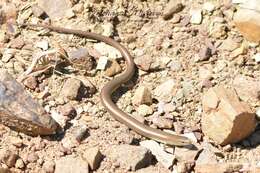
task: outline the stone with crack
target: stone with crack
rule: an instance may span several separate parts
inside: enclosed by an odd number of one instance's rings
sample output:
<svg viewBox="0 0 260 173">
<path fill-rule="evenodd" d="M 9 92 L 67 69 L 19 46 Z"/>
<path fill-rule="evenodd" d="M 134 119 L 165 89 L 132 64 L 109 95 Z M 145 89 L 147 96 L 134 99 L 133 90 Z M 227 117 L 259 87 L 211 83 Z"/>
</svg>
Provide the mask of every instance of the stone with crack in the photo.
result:
<svg viewBox="0 0 260 173">
<path fill-rule="evenodd" d="M 16 81 L 13 77 L 4 70 L 0 70 L 0 122 L 5 125 L 17 131 L 25 133 L 33 136 L 42 135 L 47 135 L 54 134 L 59 126 L 44 110 L 42 106 L 35 101 L 24 89 L 21 84 Z"/>
</svg>

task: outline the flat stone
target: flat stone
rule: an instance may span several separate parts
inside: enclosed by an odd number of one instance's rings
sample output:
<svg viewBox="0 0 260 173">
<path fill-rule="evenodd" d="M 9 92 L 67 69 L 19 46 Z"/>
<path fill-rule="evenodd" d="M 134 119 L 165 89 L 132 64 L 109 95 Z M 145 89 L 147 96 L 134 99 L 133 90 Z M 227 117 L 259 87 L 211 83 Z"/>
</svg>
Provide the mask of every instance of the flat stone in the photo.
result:
<svg viewBox="0 0 260 173">
<path fill-rule="evenodd" d="M 161 84 L 155 88 L 154 93 L 154 94 L 158 99 L 159 101 L 168 102 L 172 100 L 170 99 L 172 99 L 175 86 L 175 81 L 174 79 L 170 79 L 166 81 Z"/>
<path fill-rule="evenodd" d="M 96 49 L 102 56 L 106 56 L 111 59 L 118 59 L 122 58 L 122 56 L 120 52 L 115 48 L 109 45 L 102 42 L 94 44 L 94 49 Z"/>
<path fill-rule="evenodd" d="M 160 162 L 163 166 L 164 164 L 164 167 L 168 169 L 169 168 L 173 165 L 173 160 L 174 162 L 175 158 L 173 155 L 166 152 L 164 150 L 158 143 L 152 140 L 147 140 L 145 141 L 141 141 L 140 144 L 141 146 L 146 148 L 149 149 L 156 158 L 158 162 Z"/>
<path fill-rule="evenodd" d="M 152 104 L 152 95 L 150 91 L 147 87 L 143 86 L 141 86 L 137 88 L 133 97 L 132 98 L 132 103 L 135 105 L 147 104 L 148 105 Z"/>
<path fill-rule="evenodd" d="M 260 80 L 256 78 L 249 77 L 247 76 L 239 75 L 235 77 L 233 81 L 233 85 L 238 95 L 242 100 L 247 102 L 251 101 L 255 102 L 259 101 L 260 97 L 260 87 L 259 89 L 260 84 Z"/>
<path fill-rule="evenodd" d="M 15 130 L 31 135 L 47 135 L 56 133 L 56 131 L 58 124 L 44 111 L 43 107 L 34 100 L 32 98 L 24 89 L 22 85 L 12 78 L 13 77 L 4 70 L 0 70 L 0 102 L 1 114 L 0 119 L 1 123 Z"/>
<path fill-rule="evenodd" d="M 247 9 L 240 8 L 235 14 L 234 17 L 234 22 L 236 26 L 242 35 L 248 40 L 252 42 L 259 42 L 260 40 L 260 23 L 259 21 L 260 15 L 259 11 L 258 11 Z M 256 7 L 259 6 L 258 4 Z"/>
<path fill-rule="evenodd" d="M 225 145 L 238 142 L 250 135 L 254 130 L 256 126 L 256 121 L 254 112 L 250 108 L 245 102 L 240 101 L 234 89 L 232 88 L 226 88 L 223 86 L 218 86 L 209 89 L 204 95 L 202 101 L 203 109 L 202 122 L 201 120 L 202 126 L 202 130 L 204 134 L 210 138 L 216 143 L 224 146 Z"/>
<path fill-rule="evenodd" d="M 101 56 L 98 61 L 97 64 L 96 69 L 99 70 L 105 70 L 106 67 L 108 63 L 108 58 L 105 56 Z"/>
<path fill-rule="evenodd" d="M 195 24 L 201 24 L 202 20 L 202 10 L 200 9 L 194 9 L 190 10 L 190 16 L 191 14 L 190 23 Z"/>
<path fill-rule="evenodd" d="M 210 48 L 208 47 L 202 47 L 200 50 L 198 56 L 199 54 L 200 59 L 198 60 L 203 61 L 207 60 L 212 56 L 212 52 Z"/>
<path fill-rule="evenodd" d="M 88 163 L 91 169 L 92 170 L 96 170 L 99 166 L 103 158 L 103 156 L 99 150 L 98 147 L 92 147 L 94 148 L 90 148 L 84 151 L 83 157 L 86 161 L 87 160 Z"/>
<path fill-rule="evenodd" d="M 150 167 L 140 169 L 135 172 L 138 173 L 158 173 L 158 171 L 159 171 L 157 167 L 152 166 L 148 166 Z M 166 173 L 170 173 L 170 170 L 166 169 L 160 169 L 161 172 Z"/>
<path fill-rule="evenodd" d="M 219 49 L 229 51 L 231 52 L 232 51 L 239 47 L 239 44 L 232 39 L 227 39 L 223 41 L 219 48 Z"/>
<path fill-rule="evenodd" d="M 125 168 L 126 168 L 130 170 L 135 171 L 142 168 L 149 166 L 151 164 L 152 158 L 153 157 L 149 150 L 144 147 L 138 146 L 136 146 L 128 145 L 125 144 L 123 145 L 114 146 L 110 148 L 110 152 L 108 156 L 110 158 L 117 163 L 118 163 Z"/>
<path fill-rule="evenodd" d="M 205 2 L 203 5 L 203 10 L 205 10 L 209 12 L 213 12 L 215 9 L 215 4 L 212 2 Z"/>
<path fill-rule="evenodd" d="M 217 158 L 215 154 L 211 151 L 208 149 L 204 149 L 199 155 L 198 159 L 196 161 L 196 165 L 199 165 L 211 163 L 217 163 Z"/>
<path fill-rule="evenodd" d="M 69 156 L 65 156 L 56 161 L 55 172 L 56 173 L 76 173 L 74 172 L 81 173 L 88 173 L 89 171 L 88 167 L 88 163 L 85 161 L 80 157 Z"/>
<path fill-rule="evenodd" d="M 71 4 L 69 0 L 38 0 L 38 5 L 52 20 L 57 20 L 65 17 L 66 16 L 67 16 L 68 11 L 72 10 L 71 9 Z"/>
</svg>

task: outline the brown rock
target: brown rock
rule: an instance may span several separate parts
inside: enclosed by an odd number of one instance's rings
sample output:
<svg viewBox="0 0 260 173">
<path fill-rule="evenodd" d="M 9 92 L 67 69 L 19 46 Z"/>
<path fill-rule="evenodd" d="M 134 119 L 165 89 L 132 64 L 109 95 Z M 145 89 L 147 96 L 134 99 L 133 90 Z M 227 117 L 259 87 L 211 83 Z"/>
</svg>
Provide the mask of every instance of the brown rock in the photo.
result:
<svg viewBox="0 0 260 173">
<path fill-rule="evenodd" d="M 132 103 L 135 105 L 147 104 L 148 105 L 152 104 L 152 95 L 150 91 L 147 87 L 143 86 L 141 86 L 138 88 L 137 89 L 132 99 Z"/>
<path fill-rule="evenodd" d="M 25 86 L 33 90 L 36 89 L 37 85 L 38 85 L 37 80 L 34 76 L 29 76 L 31 77 L 26 78 L 23 82 Z"/>
<path fill-rule="evenodd" d="M 248 40 L 254 42 L 259 42 L 260 40 L 260 24 L 259 17 L 260 19 L 260 14 L 259 12 L 254 10 L 246 9 L 241 8 L 235 13 L 234 20 L 236 26 L 244 37 Z"/>
<path fill-rule="evenodd" d="M 85 48 L 80 48 L 78 49 L 73 51 L 69 53 L 69 56 L 72 63 L 75 68 L 77 69 L 89 71 L 93 69 L 94 65 L 94 61 L 92 57 L 89 54 L 87 49 Z"/>
<path fill-rule="evenodd" d="M 13 167 L 15 164 L 18 157 L 19 156 L 15 153 L 9 150 L 3 149 L 1 149 L 0 152 L 0 161 L 4 163 L 9 167 Z"/>
<path fill-rule="evenodd" d="M 253 78 L 241 75 L 237 75 L 233 81 L 233 85 L 239 97 L 244 101 L 248 102 L 248 101 L 252 102 L 256 102 L 259 101 L 260 97 L 260 80 Z"/>
<path fill-rule="evenodd" d="M 164 10 L 163 15 L 163 19 L 166 20 L 171 19 L 174 14 L 179 12 L 184 8 L 183 4 L 175 0 L 170 0 L 167 4 Z"/>
<path fill-rule="evenodd" d="M 216 86 L 218 87 L 210 88 L 204 95 L 202 101 L 203 108 L 202 123 L 202 129 L 203 133 L 216 142 L 217 144 L 224 145 L 237 142 L 243 139 L 251 134 L 254 130 L 256 126 L 256 122 L 255 115 L 250 108 L 245 102 L 241 102 L 236 94 L 235 89 L 227 89 L 222 86 Z"/>
<path fill-rule="evenodd" d="M 109 61 L 106 67 L 105 71 L 105 75 L 107 75 L 107 76 L 111 77 L 121 72 L 122 71 L 121 67 L 116 60 L 111 60 L 113 61 Z"/>
<path fill-rule="evenodd" d="M 75 117 L 77 113 L 75 108 L 70 104 L 69 103 L 62 106 L 59 107 L 59 109 L 60 113 L 64 116 L 66 116 L 70 118 L 74 118 Z"/>
<path fill-rule="evenodd" d="M 39 105 L 36 101 L 32 99 L 29 95 L 24 89 L 22 85 L 20 84 L 5 71 L 3 69 L 0 73 L 0 122 L 9 127 L 18 131 L 24 132 L 24 133 L 32 135 L 46 135 L 55 133 L 58 126 L 56 122 L 44 111 L 43 107 Z"/>
<path fill-rule="evenodd" d="M 92 147 L 94 148 L 90 148 L 85 151 L 84 152 L 83 158 L 86 159 L 91 169 L 91 170 L 95 170 L 99 167 L 101 160 L 102 162 L 103 157 L 101 153 L 98 148 L 99 147 Z"/>
</svg>

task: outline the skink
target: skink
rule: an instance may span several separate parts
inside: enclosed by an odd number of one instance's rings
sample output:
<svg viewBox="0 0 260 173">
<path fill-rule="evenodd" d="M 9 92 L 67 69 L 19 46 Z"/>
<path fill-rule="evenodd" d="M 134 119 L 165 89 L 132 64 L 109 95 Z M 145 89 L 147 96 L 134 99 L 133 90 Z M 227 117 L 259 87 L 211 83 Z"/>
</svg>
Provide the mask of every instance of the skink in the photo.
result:
<svg viewBox="0 0 260 173">
<path fill-rule="evenodd" d="M 117 107 L 115 103 L 112 100 L 111 96 L 114 91 L 124 83 L 131 79 L 135 71 L 135 65 L 133 59 L 127 49 L 123 46 L 111 38 L 98 34 L 90 32 L 79 30 L 70 29 L 59 27 L 41 24 L 34 24 L 22 23 L 24 24 L 17 24 L 21 26 L 40 27 L 45 28 L 59 33 L 68 34 L 74 34 L 79 36 L 97 40 L 103 42 L 112 46 L 119 50 L 126 62 L 126 68 L 124 72 L 117 76 L 106 84 L 102 89 L 100 98 L 103 105 L 106 109 L 115 119 L 124 124 L 131 129 L 143 136 L 169 145 L 183 146 L 191 144 L 191 141 L 186 137 L 172 134 L 162 131 L 158 129 L 152 128 L 143 124 L 127 114 Z"/>
</svg>

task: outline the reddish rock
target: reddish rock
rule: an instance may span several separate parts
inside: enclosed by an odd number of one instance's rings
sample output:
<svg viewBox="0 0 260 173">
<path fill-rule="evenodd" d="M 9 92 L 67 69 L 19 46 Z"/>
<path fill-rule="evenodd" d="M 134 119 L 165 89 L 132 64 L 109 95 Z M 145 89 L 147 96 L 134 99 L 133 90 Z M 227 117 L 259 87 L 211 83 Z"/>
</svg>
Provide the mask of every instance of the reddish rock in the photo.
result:
<svg viewBox="0 0 260 173">
<path fill-rule="evenodd" d="M 221 145 L 225 145 L 238 142 L 250 135 L 254 130 L 256 126 L 256 121 L 254 112 L 250 108 L 245 102 L 241 102 L 236 94 L 235 90 L 230 88 L 225 88 L 222 86 L 216 86 L 218 87 L 211 88 L 204 94 L 202 102 L 203 107 L 202 124 L 202 130 L 205 135 L 212 139 L 216 143 Z"/>
</svg>

